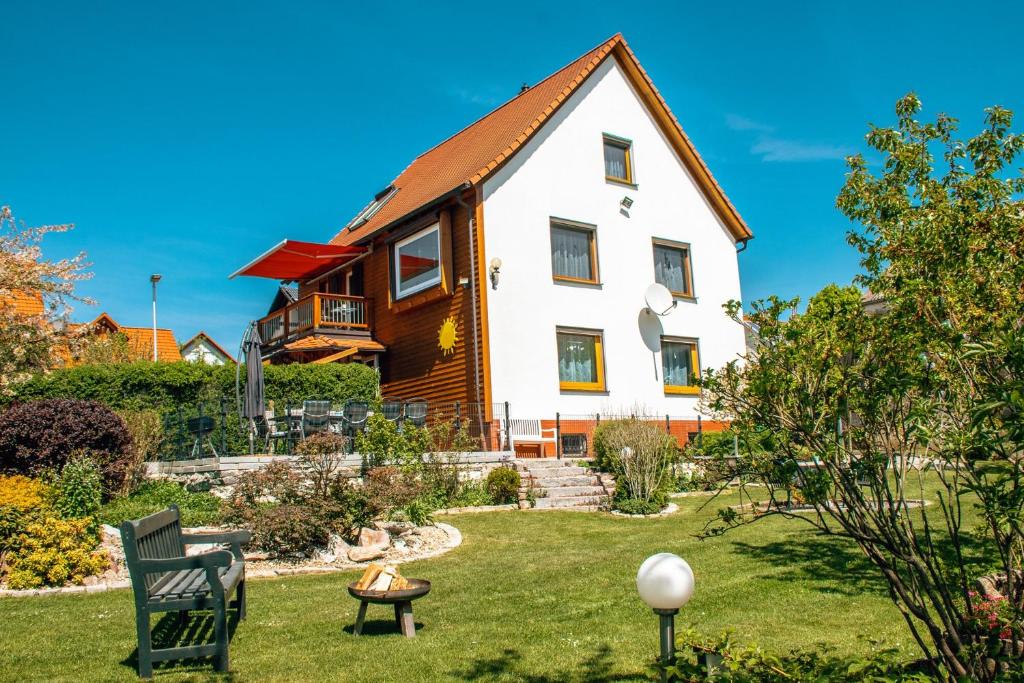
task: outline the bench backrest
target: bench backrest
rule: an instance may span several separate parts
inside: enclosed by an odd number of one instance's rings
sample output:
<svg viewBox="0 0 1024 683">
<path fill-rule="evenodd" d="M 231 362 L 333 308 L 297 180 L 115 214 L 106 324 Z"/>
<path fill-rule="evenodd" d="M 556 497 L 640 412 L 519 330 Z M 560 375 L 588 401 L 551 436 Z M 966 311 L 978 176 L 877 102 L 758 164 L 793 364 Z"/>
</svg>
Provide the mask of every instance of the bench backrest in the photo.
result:
<svg viewBox="0 0 1024 683">
<path fill-rule="evenodd" d="M 122 523 L 120 527 L 124 547 L 126 563 L 135 591 L 148 590 L 163 577 L 163 574 L 144 574 L 140 568 L 138 560 L 183 557 L 185 552 L 181 529 L 179 509 L 175 504 L 164 510 L 136 520 L 129 520 Z"/>
<path fill-rule="evenodd" d="M 532 437 L 541 438 L 541 424 L 540 420 L 534 419 L 510 419 L 510 431 L 512 436 L 521 437 Z"/>
</svg>

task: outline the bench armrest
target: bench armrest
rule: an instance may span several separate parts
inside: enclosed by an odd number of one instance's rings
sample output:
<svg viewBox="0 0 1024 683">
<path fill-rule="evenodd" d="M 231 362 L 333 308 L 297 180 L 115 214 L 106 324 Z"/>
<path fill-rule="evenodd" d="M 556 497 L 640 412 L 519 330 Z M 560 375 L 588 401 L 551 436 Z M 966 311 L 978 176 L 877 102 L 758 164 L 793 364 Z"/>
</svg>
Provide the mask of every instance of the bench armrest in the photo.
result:
<svg viewBox="0 0 1024 683">
<path fill-rule="evenodd" d="M 221 567 L 229 567 L 234 560 L 233 554 L 225 550 L 211 550 L 197 555 L 171 558 L 145 559 L 139 559 L 139 567 L 144 574 L 183 570 L 190 570 L 203 568 L 207 569 Z"/>
<path fill-rule="evenodd" d="M 181 535 L 182 541 L 185 545 L 189 545 L 219 543 L 229 544 L 234 558 L 238 560 L 243 560 L 244 556 L 241 550 L 241 545 L 247 544 L 251 542 L 252 536 L 251 532 L 247 530 L 233 530 L 229 531 L 206 533 L 184 533 Z"/>
</svg>

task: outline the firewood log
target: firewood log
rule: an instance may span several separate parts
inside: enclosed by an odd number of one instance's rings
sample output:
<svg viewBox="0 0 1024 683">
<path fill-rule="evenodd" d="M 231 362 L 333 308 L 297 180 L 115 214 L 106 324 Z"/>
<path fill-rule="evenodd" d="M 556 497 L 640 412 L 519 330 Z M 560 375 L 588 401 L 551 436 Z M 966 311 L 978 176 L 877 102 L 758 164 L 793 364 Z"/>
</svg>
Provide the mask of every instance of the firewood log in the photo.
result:
<svg viewBox="0 0 1024 683">
<path fill-rule="evenodd" d="M 371 584 L 372 585 L 385 568 L 378 564 L 372 562 L 366 569 L 364 573 L 355 586 L 357 590 L 367 590 Z"/>
</svg>

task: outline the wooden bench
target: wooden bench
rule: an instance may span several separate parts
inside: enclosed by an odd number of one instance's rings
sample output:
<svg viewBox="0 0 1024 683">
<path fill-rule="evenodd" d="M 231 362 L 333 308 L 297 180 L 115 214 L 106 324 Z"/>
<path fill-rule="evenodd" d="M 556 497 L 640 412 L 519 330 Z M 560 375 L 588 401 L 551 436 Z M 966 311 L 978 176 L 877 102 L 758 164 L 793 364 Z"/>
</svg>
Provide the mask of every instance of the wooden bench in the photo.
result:
<svg viewBox="0 0 1024 683">
<path fill-rule="evenodd" d="M 126 521 L 120 526 L 126 561 L 134 593 L 138 639 L 138 670 L 141 678 L 152 678 L 153 661 L 213 656 L 216 670 L 225 673 L 229 669 L 227 608 L 234 607 L 236 619 L 245 619 L 246 613 L 245 569 L 241 545 L 251 540 L 251 533 L 244 531 L 204 534 L 182 534 L 178 507 L 173 505 L 167 509 L 135 521 Z M 162 612 L 178 612 L 181 622 L 187 621 L 189 610 L 212 609 L 214 613 L 214 642 L 156 650 L 152 649 L 150 615 Z M 229 543 L 231 550 L 212 550 L 191 556 L 185 556 L 185 545 Z M 236 594 L 235 602 L 228 603 L 232 593 Z"/>
<path fill-rule="evenodd" d="M 542 428 L 540 419 L 509 419 L 508 424 L 508 431 L 507 440 L 509 444 L 509 449 L 518 454 L 516 446 L 533 445 L 537 448 L 538 457 L 544 457 L 545 453 L 544 443 L 555 443 L 556 428 Z"/>
</svg>

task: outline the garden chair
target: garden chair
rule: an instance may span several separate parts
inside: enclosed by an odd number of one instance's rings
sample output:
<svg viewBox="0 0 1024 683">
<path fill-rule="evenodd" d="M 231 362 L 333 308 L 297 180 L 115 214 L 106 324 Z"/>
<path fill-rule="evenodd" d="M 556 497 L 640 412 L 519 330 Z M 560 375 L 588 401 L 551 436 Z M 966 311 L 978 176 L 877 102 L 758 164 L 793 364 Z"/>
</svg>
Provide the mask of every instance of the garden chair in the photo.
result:
<svg viewBox="0 0 1024 683">
<path fill-rule="evenodd" d="M 384 398 L 381 405 L 381 414 L 390 421 L 397 423 L 403 418 L 403 404 L 400 399 Z"/>
<path fill-rule="evenodd" d="M 406 402 L 404 408 L 405 420 L 414 426 L 420 427 L 425 426 L 428 412 L 428 404 L 425 399 L 417 398 Z"/>
<path fill-rule="evenodd" d="M 303 402 L 302 425 L 302 438 L 304 439 L 313 434 L 329 430 L 330 418 L 330 412 L 331 402 L 323 400 L 308 400 Z"/>
<path fill-rule="evenodd" d="M 344 404 L 342 412 L 342 424 L 347 436 L 349 436 L 354 448 L 355 432 L 362 430 L 366 423 L 368 415 L 368 404 L 364 401 L 349 400 Z"/>
<path fill-rule="evenodd" d="M 289 430 L 287 417 L 280 419 L 276 417 L 274 410 L 268 410 L 264 411 L 265 447 L 266 452 L 275 454 L 277 445 L 282 439 L 287 443 L 289 439 Z"/>
</svg>

